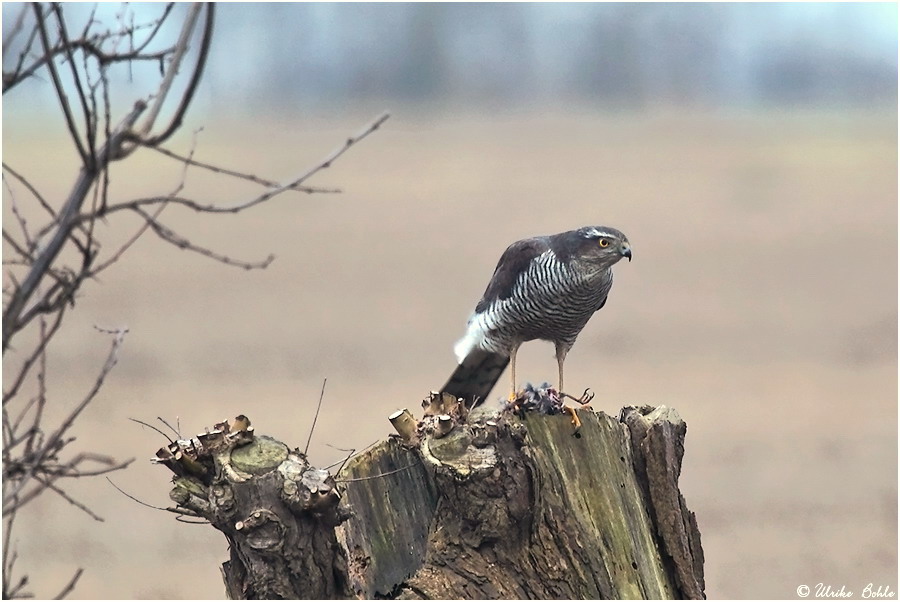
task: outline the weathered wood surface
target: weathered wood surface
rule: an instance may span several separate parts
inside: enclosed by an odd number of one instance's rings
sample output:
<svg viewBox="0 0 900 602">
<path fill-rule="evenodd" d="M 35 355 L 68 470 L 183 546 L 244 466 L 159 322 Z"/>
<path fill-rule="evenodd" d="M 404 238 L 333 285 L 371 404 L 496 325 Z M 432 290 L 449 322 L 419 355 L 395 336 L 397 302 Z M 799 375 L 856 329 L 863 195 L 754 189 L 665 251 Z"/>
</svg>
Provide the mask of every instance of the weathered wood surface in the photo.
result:
<svg viewBox="0 0 900 602">
<path fill-rule="evenodd" d="M 256 473 L 254 494 L 242 492 L 247 482 L 230 483 L 233 471 L 219 470 L 223 482 L 191 487 L 198 499 L 206 491 L 206 504 L 192 504 L 201 514 L 222 487 L 235 490 L 233 510 L 211 512 L 232 546 L 232 558 L 224 569 L 229 597 L 346 597 L 412 599 L 481 598 L 704 598 L 702 547 L 695 517 L 687 509 L 678 487 L 686 424 L 669 408 L 627 407 L 618 418 L 579 409 L 583 425 L 577 438 L 567 416 L 473 416 L 439 439 L 431 428 L 438 422 L 427 418 L 409 442 L 394 436 L 348 462 L 336 480 L 341 497 L 339 505 L 327 476 L 315 482 L 295 477 L 296 490 L 308 492 L 283 509 L 269 507 L 284 503 L 285 474 L 314 475 L 299 452 L 287 453 L 281 463 L 269 462 L 267 471 L 239 471 L 239 475 Z M 235 518 L 246 523 L 259 511 L 272 511 L 265 537 L 251 535 L 257 528 L 234 529 Z M 330 507 L 313 512 L 310 502 L 325 486 Z M 300 462 L 286 472 L 284 461 Z M 254 456 L 252 447 L 241 454 Z"/>
<path fill-rule="evenodd" d="M 417 452 L 404 446 L 397 437 L 393 437 L 350 461 L 341 472 L 340 479 L 360 479 L 345 481 L 343 498 L 351 517 L 337 528 L 338 537 L 347 553 L 350 584 L 355 593 L 363 597 L 387 596 L 421 564 L 438 500 L 435 484 Z"/>
<path fill-rule="evenodd" d="M 695 514 L 689 511 L 685 500 L 678 486 L 681 471 L 687 425 L 673 408 L 644 406 L 623 408 L 619 419 L 626 425 L 631 436 L 632 449 L 637 450 L 635 457 L 635 473 L 649 502 L 652 517 L 662 543 L 661 550 L 668 567 L 675 578 L 680 591 L 685 598 L 696 599 L 704 597 L 705 584 L 703 569 L 704 558 Z"/>
</svg>

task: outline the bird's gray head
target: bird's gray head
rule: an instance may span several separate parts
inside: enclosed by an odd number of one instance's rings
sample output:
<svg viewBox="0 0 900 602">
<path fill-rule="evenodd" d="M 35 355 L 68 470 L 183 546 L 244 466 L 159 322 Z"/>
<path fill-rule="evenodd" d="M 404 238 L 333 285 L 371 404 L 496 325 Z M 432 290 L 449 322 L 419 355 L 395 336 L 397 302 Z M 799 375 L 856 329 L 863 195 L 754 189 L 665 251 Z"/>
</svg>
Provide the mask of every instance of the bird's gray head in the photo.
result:
<svg viewBox="0 0 900 602">
<path fill-rule="evenodd" d="M 632 257 L 631 246 L 625 234 L 614 228 L 602 226 L 590 226 L 577 229 L 574 234 L 578 241 L 576 255 L 580 260 L 606 268 L 612 266 L 625 256 L 630 261 Z"/>
</svg>

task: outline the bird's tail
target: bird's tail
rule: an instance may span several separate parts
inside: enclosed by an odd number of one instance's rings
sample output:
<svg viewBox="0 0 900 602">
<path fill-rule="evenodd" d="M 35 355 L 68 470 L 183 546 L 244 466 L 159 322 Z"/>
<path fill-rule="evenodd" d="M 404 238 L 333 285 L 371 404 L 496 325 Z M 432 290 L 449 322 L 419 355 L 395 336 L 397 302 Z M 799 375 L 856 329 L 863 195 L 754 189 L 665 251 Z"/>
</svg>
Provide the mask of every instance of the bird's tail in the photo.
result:
<svg viewBox="0 0 900 602">
<path fill-rule="evenodd" d="M 484 401 L 488 396 L 509 362 L 509 357 L 480 349 L 476 348 L 469 350 L 449 379 L 441 390 L 466 400 L 466 405 L 472 407 Z"/>
</svg>

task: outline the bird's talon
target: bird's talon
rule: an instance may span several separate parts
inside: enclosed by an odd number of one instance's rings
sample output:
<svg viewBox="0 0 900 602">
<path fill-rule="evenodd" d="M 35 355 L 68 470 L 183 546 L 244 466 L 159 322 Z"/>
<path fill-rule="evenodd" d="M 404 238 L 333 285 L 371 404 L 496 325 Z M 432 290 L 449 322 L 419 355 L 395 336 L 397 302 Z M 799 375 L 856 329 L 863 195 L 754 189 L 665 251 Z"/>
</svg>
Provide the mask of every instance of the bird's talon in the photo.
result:
<svg viewBox="0 0 900 602">
<path fill-rule="evenodd" d="M 560 397 L 570 399 L 584 406 L 591 402 L 594 398 L 594 394 L 588 387 L 581 396 L 577 398 L 567 393 L 560 392 Z"/>
</svg>

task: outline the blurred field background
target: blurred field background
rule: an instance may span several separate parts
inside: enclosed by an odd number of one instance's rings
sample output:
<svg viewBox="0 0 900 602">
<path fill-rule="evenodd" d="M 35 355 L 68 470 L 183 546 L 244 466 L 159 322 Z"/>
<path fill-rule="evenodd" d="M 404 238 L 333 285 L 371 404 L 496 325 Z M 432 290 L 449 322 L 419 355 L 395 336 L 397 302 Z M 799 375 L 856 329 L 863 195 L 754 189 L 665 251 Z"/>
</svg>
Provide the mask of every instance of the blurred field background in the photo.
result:
<svg viewBox="0 0 900 602">
<path fill-rule="evenodd" d="M 178 250 L 147 235 L 100 282 L 87 284 L 50 357 L 52 399 L 73 404 L 93 382 L 109 344 L 92 326 L 130 328 L 119 364 L 74 431 L 83 448 L 137 461 L 112 480 L 143 502 L 168 506 L 169 474 L 146 461 L 165 440 L 127 419 L 179 421 L 184 435 L 241 412 L 249 415 L 258 432 L 304 447 L 324 377 L 329 381 L 309 456 L 322 466 L 345 455 L 334 448 L 362 448 L 392 432 L 386 416 L 397 407 L 418 408 L 419 399 L 443 383 L 455 364 L 452 348 L 505 246 L 519 238 L 592 224 L 616 226 L 632 240 L 635 261 L 618 266 L 610 302 L 586 327 L 567 362 L 567 383 L 598 392 L 593 407 L 614 414 L 625 403 L 675 406 L 689 425 L 681 489 L 699 521 L 705 553 L 709 598 L 793 598 L 798 585 L 824 583 L 860 594 L 867 583 L 897 588 L 897 206 L 896 6 L 803 10 L 795 6 L 682 8 L 619 4 L 561 8 L 539 5 L 447 7 L 220 6 L 220 35 L 203 94 L 171 149 L 187 153 L 198 127 L 195 158 L 284 181 L 313 165 L 386 107 L 392 119 L 310 184 L 343 188 L 342 195 L 286 195 L 241 215 L 201 216 L 170 206 L 161 218 L 197 243 L 243 259 L 278 258 L 267 270 L 244 272 Z M 101 524 L 48 493 L 22 513 L 15 534 L 20 570 L 30 572 L 38 596 L 55 595 L 78 565 L 86 570 L 74 598 L 222 598 L 219 566 L 228 557 L 224 538 L 208 527 L 178 524 L 171 515 L 139 506 L 99 479 L 67 483 L 66 491 L 106 519 Z M 76 158 L 39 80 L 25 94 L 4 98 L 3 160 L 32 179 L 49 199 L 64 197 L 76 171 Z M 182 178 L 180 165 L 147 150 L 112 170 L 114 193 L 119 199 L 171 192 Z M 519 54 L 506 48 L 523 27 L 532 42 L 581 32 L 586 40 L 621 39 L 617 51 L 628 70 L 584 47 L 577 56 L 535 42 L 519 73 L 507 65 Z M 379 78 L 378 48 L 417 39 L 444 39 L 444 68 L 426 60 L 438 51 L 409 53 L 426 66 L 406 65 L 406 79 Z M 255 187 L 191 169 L 182 195 L 226 205 L 250 197 Z M 520 378 L 536 382 L 556 377 L 551 344 L 534 342 L 520 351 Z M 660 46 L 643 53 L 646 39 L 681 39 L 670 51 L 693 67 L 660 84 Z M 101 236 L 110 249 L 140 225 L 129 217 L 115 217 Z M 292 51 L 264 53 L 291 26 L 298 30 Z M 449 75 L 417 89 L 414 67 Z M 766 61 L 779 68 L 762 79 L 746 66 Z M 633 71 L 641 75 L 617 98 L 590 91 L 622 89 Z M 731 66 L 738 81 L 714 85 Z M 706 33 L 698 47 L 686 23 Z M 383 29 L 405 14 L 392 38 Z M 757 24 L 757 37 L 732 26 Z"/>
</svg>

